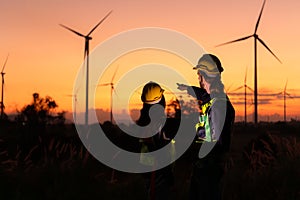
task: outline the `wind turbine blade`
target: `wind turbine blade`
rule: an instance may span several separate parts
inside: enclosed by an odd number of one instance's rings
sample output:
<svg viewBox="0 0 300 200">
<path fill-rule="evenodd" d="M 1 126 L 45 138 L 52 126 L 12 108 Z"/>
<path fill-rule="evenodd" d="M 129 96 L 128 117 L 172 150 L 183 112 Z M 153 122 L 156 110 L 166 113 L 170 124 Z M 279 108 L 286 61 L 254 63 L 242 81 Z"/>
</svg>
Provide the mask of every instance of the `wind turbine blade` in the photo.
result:
<svg viewBox="0 0 300 200">
<path fill-rule="evenodd" d="M 245 40 L 253 36 L 254 35 L 249 35 L 251 36 L 248 36 L 234 40 L 224 43 L 220 44 L 214 47 L 217 47 L 225 45 L 236 42 Z"/>
<path fill-rule="evenodd" d="M 120 98 L 118 94 L 114 88 L 113 87 L 113 92 L 116 96 L 119 100 Z"/>
<path fill-rule="evenodd" d="M 84 35 L 66 26 L 62 24 L 58 24 L 61 26 L 64 28 L 65 28 L 70 31 L 80 36 L 85 37 Z"/>
<path fill-rule="evenodd" d="M 287 79 L 284 89 L 284 93 L 287 94 L 286 91 L 288 81 Z"/>
<path fill-rule="evenodd" d="M 290 98 L 294 99 L 295 98 L 288 93 L 285 94 Z"/>
<path fill-rule="evenodd" d="M 256 24 L 254 33 L 256 33 L 258 28 L 261 17 L 265 4 L 266 0 L 264 0 L 260 13 L 259 17 Z"/>
<path fill-rule="evenodd" d="M 3 73 L 8 59 L 9 54 L 8 54 L 5 61 L 3 66 L 2 69 L 1 73 Z"/>
<path fill-rule="evenodd" d="M 266 49 L 267 47 L 267 50 L 279 61 L 282 65 L 282 62 L 280 60 L 271 50 L 263 41 L 264 40 L 261 40 L 258 36 L 257 38 Z"/>
<path fill-rule="evenodd" d="M 106 83 L 97 85 L 98 86 L 107 86 L 112 84 L 110 83 Z"/>
<path fill-rule="evenodd" d="M 253 92 L 255 91 L 250 87 L 247 85 L 246 86 L 247 88 Z"/>
<path fill-rule="evenodd" d="M 113 83 L 115 76 L 119 67 L 119 65 L 118 65 L 112 77 L 111 82 L 112 83 Z"/>
<path fill-rule="evenodd" d="M 244 85 L 246 85 L 247 77 L 247 66 L 246 69 L 244 80 Z"/>
<path fill-rule="evenodd" d="M 237 88 L 234 90 L 230 92 L 232 92 L 242 89 L 244 86 L 241 86 Z"/>
<path fill-rule="evenodd" d="M 112 9 L 98 24 L 86 35 L 89 36 L 102 22 L 112 13 Z"/>
<path fill-rule="evenodd" d="M 276 93 L 264 94 L 258 94 L 258 96 L 265 96 L 263 97 L 271 96 L 271 97 L 281 94 L 281 91 L 280 93 Z"/>
<path fill-rule="evenodd" d="M 285 94 L 282 92 L 280 92 L 276 94 L 277 99 L 279 99 Z"/>
<path fill-rule="evenodd" d="M 226 89 L 226 93 L 228 93 L 229 92 L 231 87 L 232 87 L 233 83 Z"/>
</svg>

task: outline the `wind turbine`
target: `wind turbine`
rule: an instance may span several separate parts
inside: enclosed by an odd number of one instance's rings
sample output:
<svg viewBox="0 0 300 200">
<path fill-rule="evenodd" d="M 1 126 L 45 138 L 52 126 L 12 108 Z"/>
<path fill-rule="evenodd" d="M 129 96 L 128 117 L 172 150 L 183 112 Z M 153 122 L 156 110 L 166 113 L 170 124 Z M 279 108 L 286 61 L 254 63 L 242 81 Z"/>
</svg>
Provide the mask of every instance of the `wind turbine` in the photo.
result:
<svg viewBox="0 0 300 200">
<path fill-rule="evenodd" d="M 111 105 L 110 112 L 110 119 L 111 123 L 113 123 L 112 118 L 113 118 L 112 115 L 112 109 L 113 99 L 114 83 L 114 79 L 118 69 L 118 67 L 117 67 L 112 77 L 111 82 L 97 85 L 100 86 L 111 86 L 111 100 L 110 107 Z"/>
<path fill-rule="evenodd" d="M 77 121 L 76 107 L 77 103 L 77 94 L 74 94 L 70 95 L 66 95 L 66 96 L 74 98 L 74 104 L 75 102 L 73 114 L 74 118 L 74 123 L 78 122 Z"/>
<path fill-rule="evenodd" d="M 254 39 L 254 120 L 255 124 L 257 124 L 258 118 L 258 108 L 257 110 L 258 103 L 257 98 L 258 94 L 257 89 L 257 41 L 259 41 L 275 58 L 281 63 L 280 59 L 277 57 L 265 43 L 263 40 L 258 37 L 257 32 L 257 31 L 261 17 L 265 4 L 266 0 L 264 0 L 260 13 L 258 19 L 256 23 L 255 29 L 253 34 L 248 36 L 231 41 L 217 45 L 217 47 L 220 46 L 245 40 L 251 37 L 255 38 Z"/>
<path fill-rule="evenodd" d="M 283 95 L 284 103 L 284 122 L 286 122 L 286 98 L 287 96 L 291 98 L 293 98 L 290 94 L 286 92 L 286 90 L 288 81 L 287 79 L 284 89 L 284 91 L 279 94 L 282 94 Z"/>
<path fill-rule="evenodd" d="M 247 122 L 247 89 L 251 90 L 252 91 L 254 90 L 248 86 L 247 83 L 247 66 L 246 69 L 244 80 L 244 85 L 243 85 L 239 87 L 232 91 L 236 91 L 241 89 L 244 88 L 244 115 L 245 125 Z"/>
<path fill-rule="evenodd" d="M 77 112 L 76 108 L 77 104 L 77 96 L 79 88 L 78 87 L 75 91 L 75 93 L 67 95 L 66 96 L 74 98 L 74 103 L 75 103 L 73 112 L 74 122 L 75 124 L 77 121 Z"/>
<path fill-rule="evenodd" d="M 85 43 L 84 56 L 84 60 L 86 57 L 86 104 L 85 121 L 85 125 L 88 125 L 88 97 L 89 79 L 89 42 L 92 38 L 90 36 L 95 29 L 110 15 L 112 11 L 111 11 L 92 29 L 91 30 L 87 35 L 84 35 L 62 24 L 59 25 L 74 33 L 81 37 L 85 38 Z"/>
<path fill-rule="evenodd" d="M 4 71 L 8 58 L 8 54 L 7 57 L 1 71 L 2 80 L 2 84 L 1 97 L 1 106 L 0 104 L 1 108 L 1 119 L 5 118 L 4 117 L 4 106 L 5 108 L 4 103 L 4 82 L 5 84 L 4 77 L 5 73 Z"/>
</svg>

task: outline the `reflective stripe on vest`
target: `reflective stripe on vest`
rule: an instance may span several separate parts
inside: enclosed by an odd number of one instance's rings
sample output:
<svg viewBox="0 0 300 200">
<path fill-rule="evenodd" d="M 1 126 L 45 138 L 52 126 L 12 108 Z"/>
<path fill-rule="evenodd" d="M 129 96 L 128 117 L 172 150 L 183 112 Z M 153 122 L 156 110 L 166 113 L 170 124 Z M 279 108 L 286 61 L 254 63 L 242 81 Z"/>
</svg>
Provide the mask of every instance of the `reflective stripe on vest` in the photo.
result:
<svg viewBox="0 0 300 200">
<path fill-rule="evenodd" d="M 139 162 L 144 165 L 149 166 L 154 166 L 155 162 L 155 157 L 146 153 L 149 153 L 149 150 L 147 145 L 143 143 L 143 141 L 141 138 L 140 141 L 138 141 L 142 143 L 142 144 L 140 156 L 140 160 Z M 166 140 L 170 141 L 170 145 L 171 145 L 169 152 L 170 154 L 170 158 L 172 162 L 175 161 L 176 157 L 176 153 L 175 140 L 173 139 L 166 138 L 164 132 L 161 134 L 163 135 L 163 139 Z"/>
<path fill-rule="evenodd" d="M 208 112 L 211 107 L 213 104 L 215 100 L 215 98 L 212 99 L 207 103 L 203 105 L 205 109 L 203 110 L 206 112 L 203 112 L 204 114 L 205 123 L 204 121 L 205 134 L 205 141 L 210 142 L 212 142 L 211 127 L 210 129 L 209 119 Z"/>
<path fill-rule="evenodd" d="M 214 99 L 211 99 L 210 101 L 202 105 L 201 106 L 201 113 L 203 113 L 199 115 L 199 121 L 195 126 L 197 132 L 198 128 L 202 127 L 205 128 L 205 124 L 207 120 L 208 116 L 207 113 L 208 115 L 208 111 L 211 106 L 213 103 Z"/>
<path fill-rule="evenodd" d="M 155 161 L 154 157 L 146 154 L 147 153 L 149 152 L 148 147 L 147 145 L 143 144 L 142 145 L 140 157 L 140 163 L 144 165 L 150 166 L 154 166 L 154 161 Z"/>
</svg>

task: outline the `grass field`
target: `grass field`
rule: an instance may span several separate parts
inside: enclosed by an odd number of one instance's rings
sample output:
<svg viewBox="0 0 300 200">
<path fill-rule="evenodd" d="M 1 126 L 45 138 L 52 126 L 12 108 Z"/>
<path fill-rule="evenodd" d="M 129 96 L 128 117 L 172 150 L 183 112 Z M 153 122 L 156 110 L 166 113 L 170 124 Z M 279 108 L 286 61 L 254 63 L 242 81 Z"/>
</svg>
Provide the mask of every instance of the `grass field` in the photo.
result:
<svg viewBox="0 0 300 200">
<path fill-rule="evenodd" d="M 113 170 L 94 159 L 83 146 L 76 133 L 74 126 L 70 125 L 53 126 L 40 129 L 30 129 L 10 123 L 0 125 L 0 199 L 19 200 L 28 199 L 32 200 L 39 199 L 81 199 L 106 199 L 125 200 L 146 199 L 143 176 L 139 174 L 127 173 Z M 223 194 L 223 199 L 228 200 L 253 199 L 257 200 L 264 199 L 300 199 L 300 122 L 278 123 L 262 123 L 258 125 L 248 124 L 235 124 L 230 152 L 225 174 L 222 181 L 224 185 Z M 176 161 L 174 170 L 175 176 L 175 184 L 172 190 L 173 199 L 187 199 L 192 163 L 192 157 L 196 154 L 195 149 L 192 145 L 189 150 L 180 158 Z"/>
</svg>

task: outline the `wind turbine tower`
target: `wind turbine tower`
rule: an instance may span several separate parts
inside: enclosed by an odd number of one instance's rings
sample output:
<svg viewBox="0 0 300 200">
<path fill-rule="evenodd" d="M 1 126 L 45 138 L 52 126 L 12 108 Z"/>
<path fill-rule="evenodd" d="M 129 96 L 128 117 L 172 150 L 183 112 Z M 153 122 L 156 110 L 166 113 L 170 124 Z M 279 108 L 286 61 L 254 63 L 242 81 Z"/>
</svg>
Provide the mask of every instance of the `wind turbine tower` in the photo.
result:
<svg viewBox="0 0 300 200">
<path fill-rule="evenodd" d="M 244 87 L 244 119 L 246 125 L 247 123 L 247 89 L 251 90 L 252 91 L 253 91 L 252 88 L 250 88 L 247 84 L 247 67 L 246 70 L 244 80 L 244 85 L 240 87 Z M 240 89 L 239 87 L 238 89 Z"/>
<path fill-rule="evenodd" d="M 288 81 L 287 80 L 284 88 L 284 91 L 282 92 L 284 100 L 284 122 L 286 122 L 286 97 L 289 96 L 291 98 L 293 98 L 290 94 L 286 92 L 287 86 Z"/>
<path fill-rule="evenodd" d="M 253 89 L 247 85 L 247 67 L 246 70 L 244 80 L 244 84 L 241 86 L 240 86 L 231 92 L 227 94 L 233 94 L 235 93 L 231 93 L 233 92 L 241 89 L 244 88 L 244 121 L 246 125 L 247 121 L 247 89 L 253 92 Z"/>
<path fill-rule="evenodd" d="M 97 27 L 110 15 L 112 11 L 111 11 L 97 24 L 96 25 L 87 35 L 84 35 L 64 25 L 60 24 L 60 26 L 61 26 L 81 37 L 85 38 L 84 59 L 85 57 L 86 61 L 86 104 L 85 121 L 85 125 L 88 125 L 88 104 L 89 96 L 88 92 L 89 84 L 89 42 L 92 38 L 90 36 Z"/>
<path fill-rule="evenodd" d="M 4 82 L 5 84 L 4 77 L 5 73 L 4 70 L 8 59 L 8 55 L 7 57 L 1 71 L 2 82 L 1 97 L 1 106 L 0 104 L 1 108 L 1 119 L 5 118 L 4 117 L 4 106 L 5 108 L 4 103 Z"/>
</svg>

